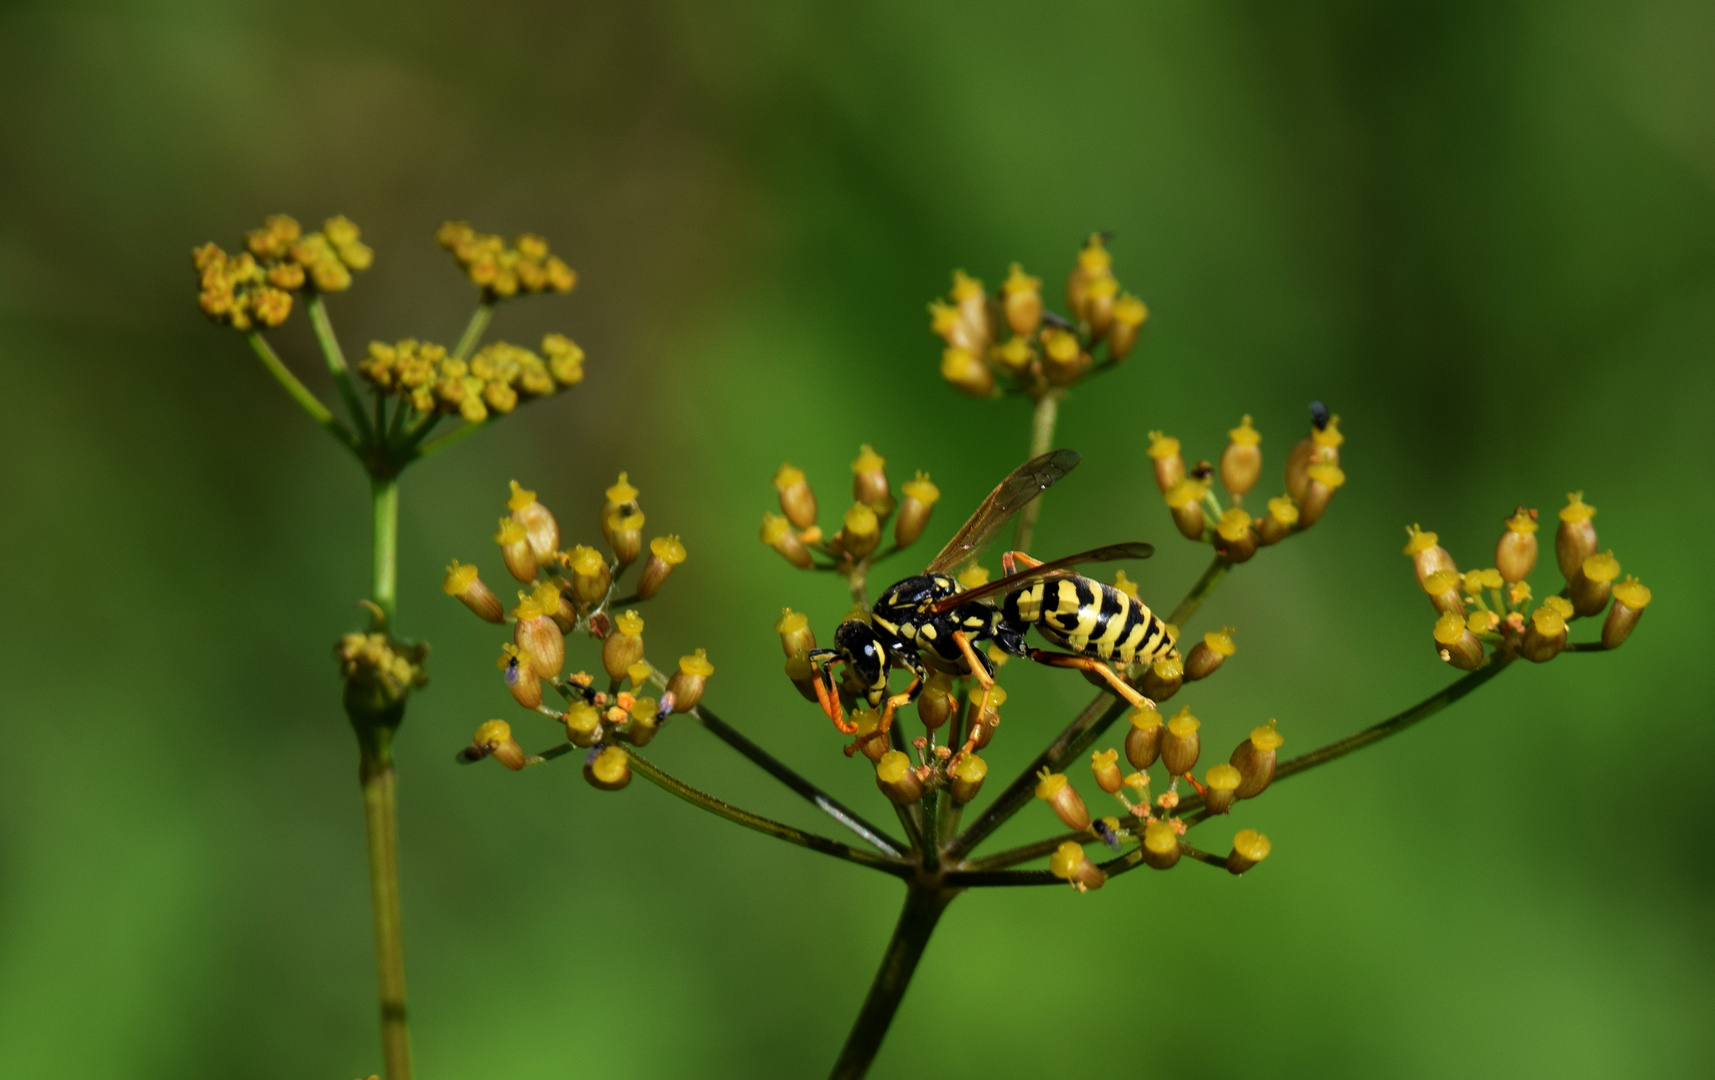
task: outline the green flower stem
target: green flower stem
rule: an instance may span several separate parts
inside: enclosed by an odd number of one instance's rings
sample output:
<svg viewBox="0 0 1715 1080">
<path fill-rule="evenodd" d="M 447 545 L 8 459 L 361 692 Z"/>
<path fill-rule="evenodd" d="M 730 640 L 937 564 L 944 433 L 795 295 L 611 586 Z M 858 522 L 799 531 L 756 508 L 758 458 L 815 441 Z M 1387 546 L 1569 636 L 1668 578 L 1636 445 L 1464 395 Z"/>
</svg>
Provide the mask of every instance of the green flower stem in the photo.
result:
<svg viewBox="0 0 1715 1080">
<path fill-rule="evenodd" d="M 478 305 L 471 317 L 452 355 L 452 359 L 465 360 L 480 342 L 492 318 L 494 308 L 492 300 L 484 298 Z"/>
<path fill-rule="evenodd" d="M 889 857 L 902 858 L 908 846 L 895 839 L 829 795 L 713 713 L 706 705 L 700 705 L 690 713 L 711 733 L 832 818 Z"/>
<path fill-rule="evenodd" d="M 489 418 L 476 423 L 467 422 L 458 428 L 423 444 L 413 455 L 412 460 L 422 459 L 463 441 L 494 422 L 495 417 L 491 414 Z"/>
<path fill-rule="evenodd" d="M 395 776 L 390 750 L 391 730 L 375 727 L 367 739 L 360 739 L 360 780 L 364 802 L 382 1029 L 383 1058 L 387 1080 L 410 1080 L 412 1068 L 406 999 L 398 872 Z"/>
<path fill-rule="evenodd" d="M 334 379 L 339 392 L 357 427 L 364 444 L 373 446 L 380 432 L 373 429 L 362 400 L 355 387 L 340 344 L 331 326 L 322 296 L 314 293 L 309 300 L 308 309 L 313 328 L 328 368 Z"/>
<path fill-rule="evenodd" d="M 393 625 L 396 602 L 398 499 L 398 481 L 396 477 L 371 477 L 373 530 L 372 587 L 372 599 L 384 614 L 389 630 Z"/>
<path fill-rule="evenodd" d="M 355 452 L 358 447 L 358 440 L 350 428 L 330 411 L 286 366 L 260 332 L 250 330 L 244 336 L 268 370 L 286 391 L 313 419 L 346 448 Z"/>
<path fill-rule="evenodd" d="M 845 1044 L 830 1074 L 831 1080 L 856 1080 L 866 1075 L 879 1049 L 939 918 L 959 890 L 936 884 L 914 881 L 910 885 L 902 912 L 872 985 Z"/>
<path fill-rule="evenodd" d="M 1032 422 L 1032 430 L 1029 461 L 1051 450 L 1057 419 L 1058 405 L 1063 391 L 1056 389 L 1049 389 L 1036 399 Z M 1023 552 L 1029 549 L 1040 510 L 1040 497 L 1028 502 L 1018 513 L 1013 549 Z"/>
<path fill-rule="evenodd" d="M 1233 564 L 1217 555 L 1185 596 L 1166 621 L 1177 627 L 1182 628 L 1224 577 Z"/>
<path fill-rule="evenodd" d="M 760 816 L 732 805 L 678 780 L 641 756 L 630 746 L 622 746 L 635 772 L 664 790 L 703 809 L 762 833 L 816 851 L 902 877 L 912 873 L 913 867 L 899 859 L 882 856 Z"/>
</svg>

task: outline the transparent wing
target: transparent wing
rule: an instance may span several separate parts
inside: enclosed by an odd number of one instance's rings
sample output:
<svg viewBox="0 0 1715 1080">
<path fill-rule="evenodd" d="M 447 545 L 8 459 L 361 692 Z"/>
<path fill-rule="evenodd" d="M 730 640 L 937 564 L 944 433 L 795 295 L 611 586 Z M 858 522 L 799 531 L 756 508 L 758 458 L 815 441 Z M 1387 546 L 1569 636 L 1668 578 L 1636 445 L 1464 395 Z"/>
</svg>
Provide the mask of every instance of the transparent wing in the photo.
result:
<svg viewBox="0 0 1715 1080">
<path fill-rule="evenodd" d="M 1009 591 L 1024 582 L 1035 578 L 1063 573 L 1071 567 L 1086 563 L 1148 558 L 1155 551 L 1151 544 L 1144 542 L 1128 542 L 1094 549 L 1047 562 L 975 588 L 955 594 L 938 602 L 933 609 L 938 613 L 950 610 L 965 602 L 984 598 L 1005 591 Z"/>
<path fill-rule="evenodd" d="M 943 573 L 977 556 L 1017 512 L 1077 466 L 1082 456 L 1072 450 L 1056 450 L 1033 459 L 1014 470 L 989 495 L 960 530 L 927 567 L 927 573 Z"/>
</svg>

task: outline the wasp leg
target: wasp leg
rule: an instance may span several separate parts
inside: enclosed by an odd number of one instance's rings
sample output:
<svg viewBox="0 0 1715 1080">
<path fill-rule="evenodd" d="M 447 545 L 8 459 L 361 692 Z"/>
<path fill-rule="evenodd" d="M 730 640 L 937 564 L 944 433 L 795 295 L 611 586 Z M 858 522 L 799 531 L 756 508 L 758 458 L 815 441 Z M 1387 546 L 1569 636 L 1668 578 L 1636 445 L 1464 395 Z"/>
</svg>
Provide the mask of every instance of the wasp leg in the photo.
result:
<svg viewBox="0 0 1715 1080">
<path fill-rule="evenodd" d="M 1002 555 L 1002 570 L 1003 576 L 1010 576 L 1022 569 L 1030 569 L 1041 565 L 1041 561 L 1033 558 L 1021 551 L 1008 551 Z"/>
<path fill-rule="evenodd" d="M 987 702 L 987 692 L 995 683 L 985 659 L 976 653 L 967 635 L 962 631 L 955 631 L 951 638 L 959 648 L 973 676 L 982 687 L 984 694 L 979 703 L 978 699 L 967 700 L 967 711 L 975 710 L 975 715 L 967 716 L 968 733 L 964 742 L 955 754 L 948 760 L 947 767 L 950 771 L 967 755 L 973 753 L 979 733 L 982 711 Z"/>
<path fill-rule="evenodd" d="M 967 634 L 963 630 L 955 631 L 951 636 L 975 678 L 986 689 L 994 685 L 994 681 L 989 671 L 989 665 L 976 653 Z"/>
<path fill-rule="evenodd" d="M 857 730 L 857 723 L 845 720 L 839 696 L 833 680 L 831 659 L 823 657 L 816 660 L 812 680 L 815 686 L 819 704 L 824 712 L 842 734 L 854 734 Z"/>
<path fill-rule="evenodd" d="M 1106 680 L 1113 688 L 1115 692 L 1135 708 L 1153 708 L 1155 704 L 1124 681 L 1106 664 L 1093 658 L 1073 654 L 1057 653 L 1032 648 L 1027 654 L 1033 661 L 1051 666 L 1077 669 L 1096 674 Z"/>
<path fill-rule="evenodd" d="M 887 697 L 877 728 L 868 734 L 860 737 L 846 750 L 848 756 L 867 742 L 877 738 L 886 739 L 889 734 L 897 708 L 916 699 L 924 682 L 924 676 L 919 672 L 908 687 L 903 692 Z"/>
</svg>

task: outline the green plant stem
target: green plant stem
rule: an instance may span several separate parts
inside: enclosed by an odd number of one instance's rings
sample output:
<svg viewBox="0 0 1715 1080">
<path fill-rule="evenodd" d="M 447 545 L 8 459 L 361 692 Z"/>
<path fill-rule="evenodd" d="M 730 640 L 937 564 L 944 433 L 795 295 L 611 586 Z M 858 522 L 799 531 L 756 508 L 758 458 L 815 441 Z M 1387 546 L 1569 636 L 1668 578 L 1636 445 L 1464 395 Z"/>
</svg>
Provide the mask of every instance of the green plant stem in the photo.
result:
<svg viewBox="0 0 1715 1080">
<path fill-rule="evenodd" d="M 721 800 L 677 779 L 644 758 L 629 746 L 623 746 L 635 772 L 664 790 L 703 809 L 762 833 L 803 847 L 898 876 L 909 875 L 915 868 L 901 860 L 882 856 L 760 816 Z"/>
<path fill-rule="evenodd" d="M 268 370 L 286 391 L 310 416 L 318 424 L 346 448 L 356 452 L 358 448 L 358 440 L 350 428 L 330 411 L 286 366 L 260 332 L 248 331 L 244 337 Z"/>
<path fill-rule="evenodd" d="M 398 872 L 395 775 L 390 751 L 391 729 L 376 727 L 360 740 L 360 780 L 364 803 L 381 1018 L 383 1058 L 387 1080 L 409 1080 L 411 1073 L 411 1053 L 407 1015 Z"/>
<path fill-rule="evenodd" d="M 373 537 L 372 554 L 372 600 L 381 609 L 389 629 L 393 626 L 396 604 L 398 498 L 398 481 L 396 477 L 371 477 Z"/>
<path fill-rule="evenodd" d="M 488 419 L 474 423 L 467 422 L 461 427 L 426 442 L 412 456 L 413 460 L 424 458 L 444 450 L 463 441 L 491 424 L 495 418 L 491 415 Z"/>
<path fill-rule="evenodd" d="M 1052 447 L 1057 418 L 1058 406 L 1062 392 L 1057 389 L 1049 389 L 1036 399 L 1033 416 L 1029 460 L 1047 453 Z M 1034 530 L 1040 511 L 1041 498 L 1036 498 L 1027 503 L 1018 513 L 1013 548 L 1018 551 L 1027 552 L 1033 539 Z"/>
<path fill-rule="evenodd" d="M 880 1047 L 940 916 L 959 891 L 934 882 L 912 881 L 897 925 L 865 1001 L 830 1075 L 833 1080 L 856 1080 L 866 1075 Z"/>
<path fill-rule="evenodd" d="M 478 305 L 471 317 L 452 355 L 452 359 L 465 360 L 480 342 L 489 324 L 493 314 L 493 302 L 485 298 Z"/>
<path fill-rule="evenodd" d="M 908 846 L 889 835 L 818 787 L 775 757 L 715 714 L 705 705 L 700 705 L 691 712 L 707 730 L 822 811 L 888 856 L 902 858 Z"/>
<path fill-rule="evenodd" d="M 1233 564 L 1217 555 L 1185 596 L 1166 621 L 1177 627 L 1182 628 L 1224 577 Z"/>
<path fill-rule="evenodd" d="M 313 328 L 328 368 L 365 446 L 375 446 L 380 433 L 373 429 L 362 400 L 355 387 L 340 344 L 331 326 L 322 296 L 311 295 L 308 309 Z"/>
</svg>

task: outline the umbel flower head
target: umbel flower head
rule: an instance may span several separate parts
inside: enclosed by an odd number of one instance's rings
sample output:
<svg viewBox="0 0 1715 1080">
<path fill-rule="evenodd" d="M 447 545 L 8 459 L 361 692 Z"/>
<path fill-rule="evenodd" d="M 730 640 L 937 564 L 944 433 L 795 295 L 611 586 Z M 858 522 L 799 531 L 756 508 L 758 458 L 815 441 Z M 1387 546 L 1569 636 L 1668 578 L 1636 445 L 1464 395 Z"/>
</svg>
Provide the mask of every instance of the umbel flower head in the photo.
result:
<svg viewBox="0 0 1715 1080">
<path fill-rule="evenodd" d="M 901 485 L 897 495 L 885 470 L 887 460 L 865 443 L 851 464 L 853 501 L 841 515 L 838 528 L 829 536 L 820 525 L 818 499 L 804 471 L 788 462 L 782 464 L 773 477 L 781 514 L 764 513 L 760 535 L 761 541 L 799 569 L 837 570 L 843 572 L 910 547 L 922 536 L 941 493 L 926 472 L 918 471 L 913 479 Z M 883 546 L 889 519 L 893 522 L 892 544 Z"/>
<path fill-rule="evenodd" d="M 373 251 L 361 242 L 358 227 L 341 215 L 327 220 L 321 231 L 304 234 L 297 220 L 285 215 L 274 215 L 246 236 L 246 250 L 234 256 L 211 242 L 192 251 L 201 289 L 198 303 L 211 320 L 240 330 L 281 325 L 291 311 L 293 294 L 303 292 L 336 293 L 350 288 L 353 272 L 367 270 L 373 261 Z"/>
<path fill-rule="evenodd" d="M 427 645 L 400 643 L 379 629 L 366 633 L 349 633 L 343 636 L 334 650 L 344 684 L 344 706 L 353 723 L 359 726 L 394 726 L 402 714 L 405 700 L 410 691 L 427 683 L 428 677 L 423 664 L 428 652 Z"/>
<path fill-rule="evenodd" d="M 504 342 L 491 343 L 477 352 L 468 362 L 451 356 L 443 345 L 406 338 L 394 343 L 372 342 L 357 369 L 378 395 L 397 397 L 423 415 L 457 415 L 470 422 L 479 424 L 492 414 L 509 414 L 522 401 L 550 395 L 583 382 L 583 350 L 561 334 L 549 334 L 542 341 L 542 354 Z"/>
<path fill-rule="evenodd" d="M 453 256 L 472 283 L 483 289 L 486 300 L 494 301 L 525 294 L 549 291 L 567 293 L 576 287 L 578 276 L 562 259 L 550 253 L 548 242 L 537 234 L 520 234 L 509 245 L 498 235 L 478 233 L 467 222 L 447 221 L 436 231 L 436 241 Z"/>
<path fill-rule="evenodd" d="M 944 341 L 940 372 L 945 380 L 965 395 L 980 398 L 998 397 L 1009 389 L 1037 398 L 1116 365 L 1132 352 L 1149 311 L 1142 301 L 1122 290 L 1112 271 L 1112 259 L 1101 233 L 1088 238 L 1065 282 L 1066 316 L 1045 308 L 1041 280 L 1027 274 L 1014 262 L 998 296 L 991 296 L 980 281 L 956 270 L 947 300 L 930 303 L 930 330 Z"/>
</svg>

